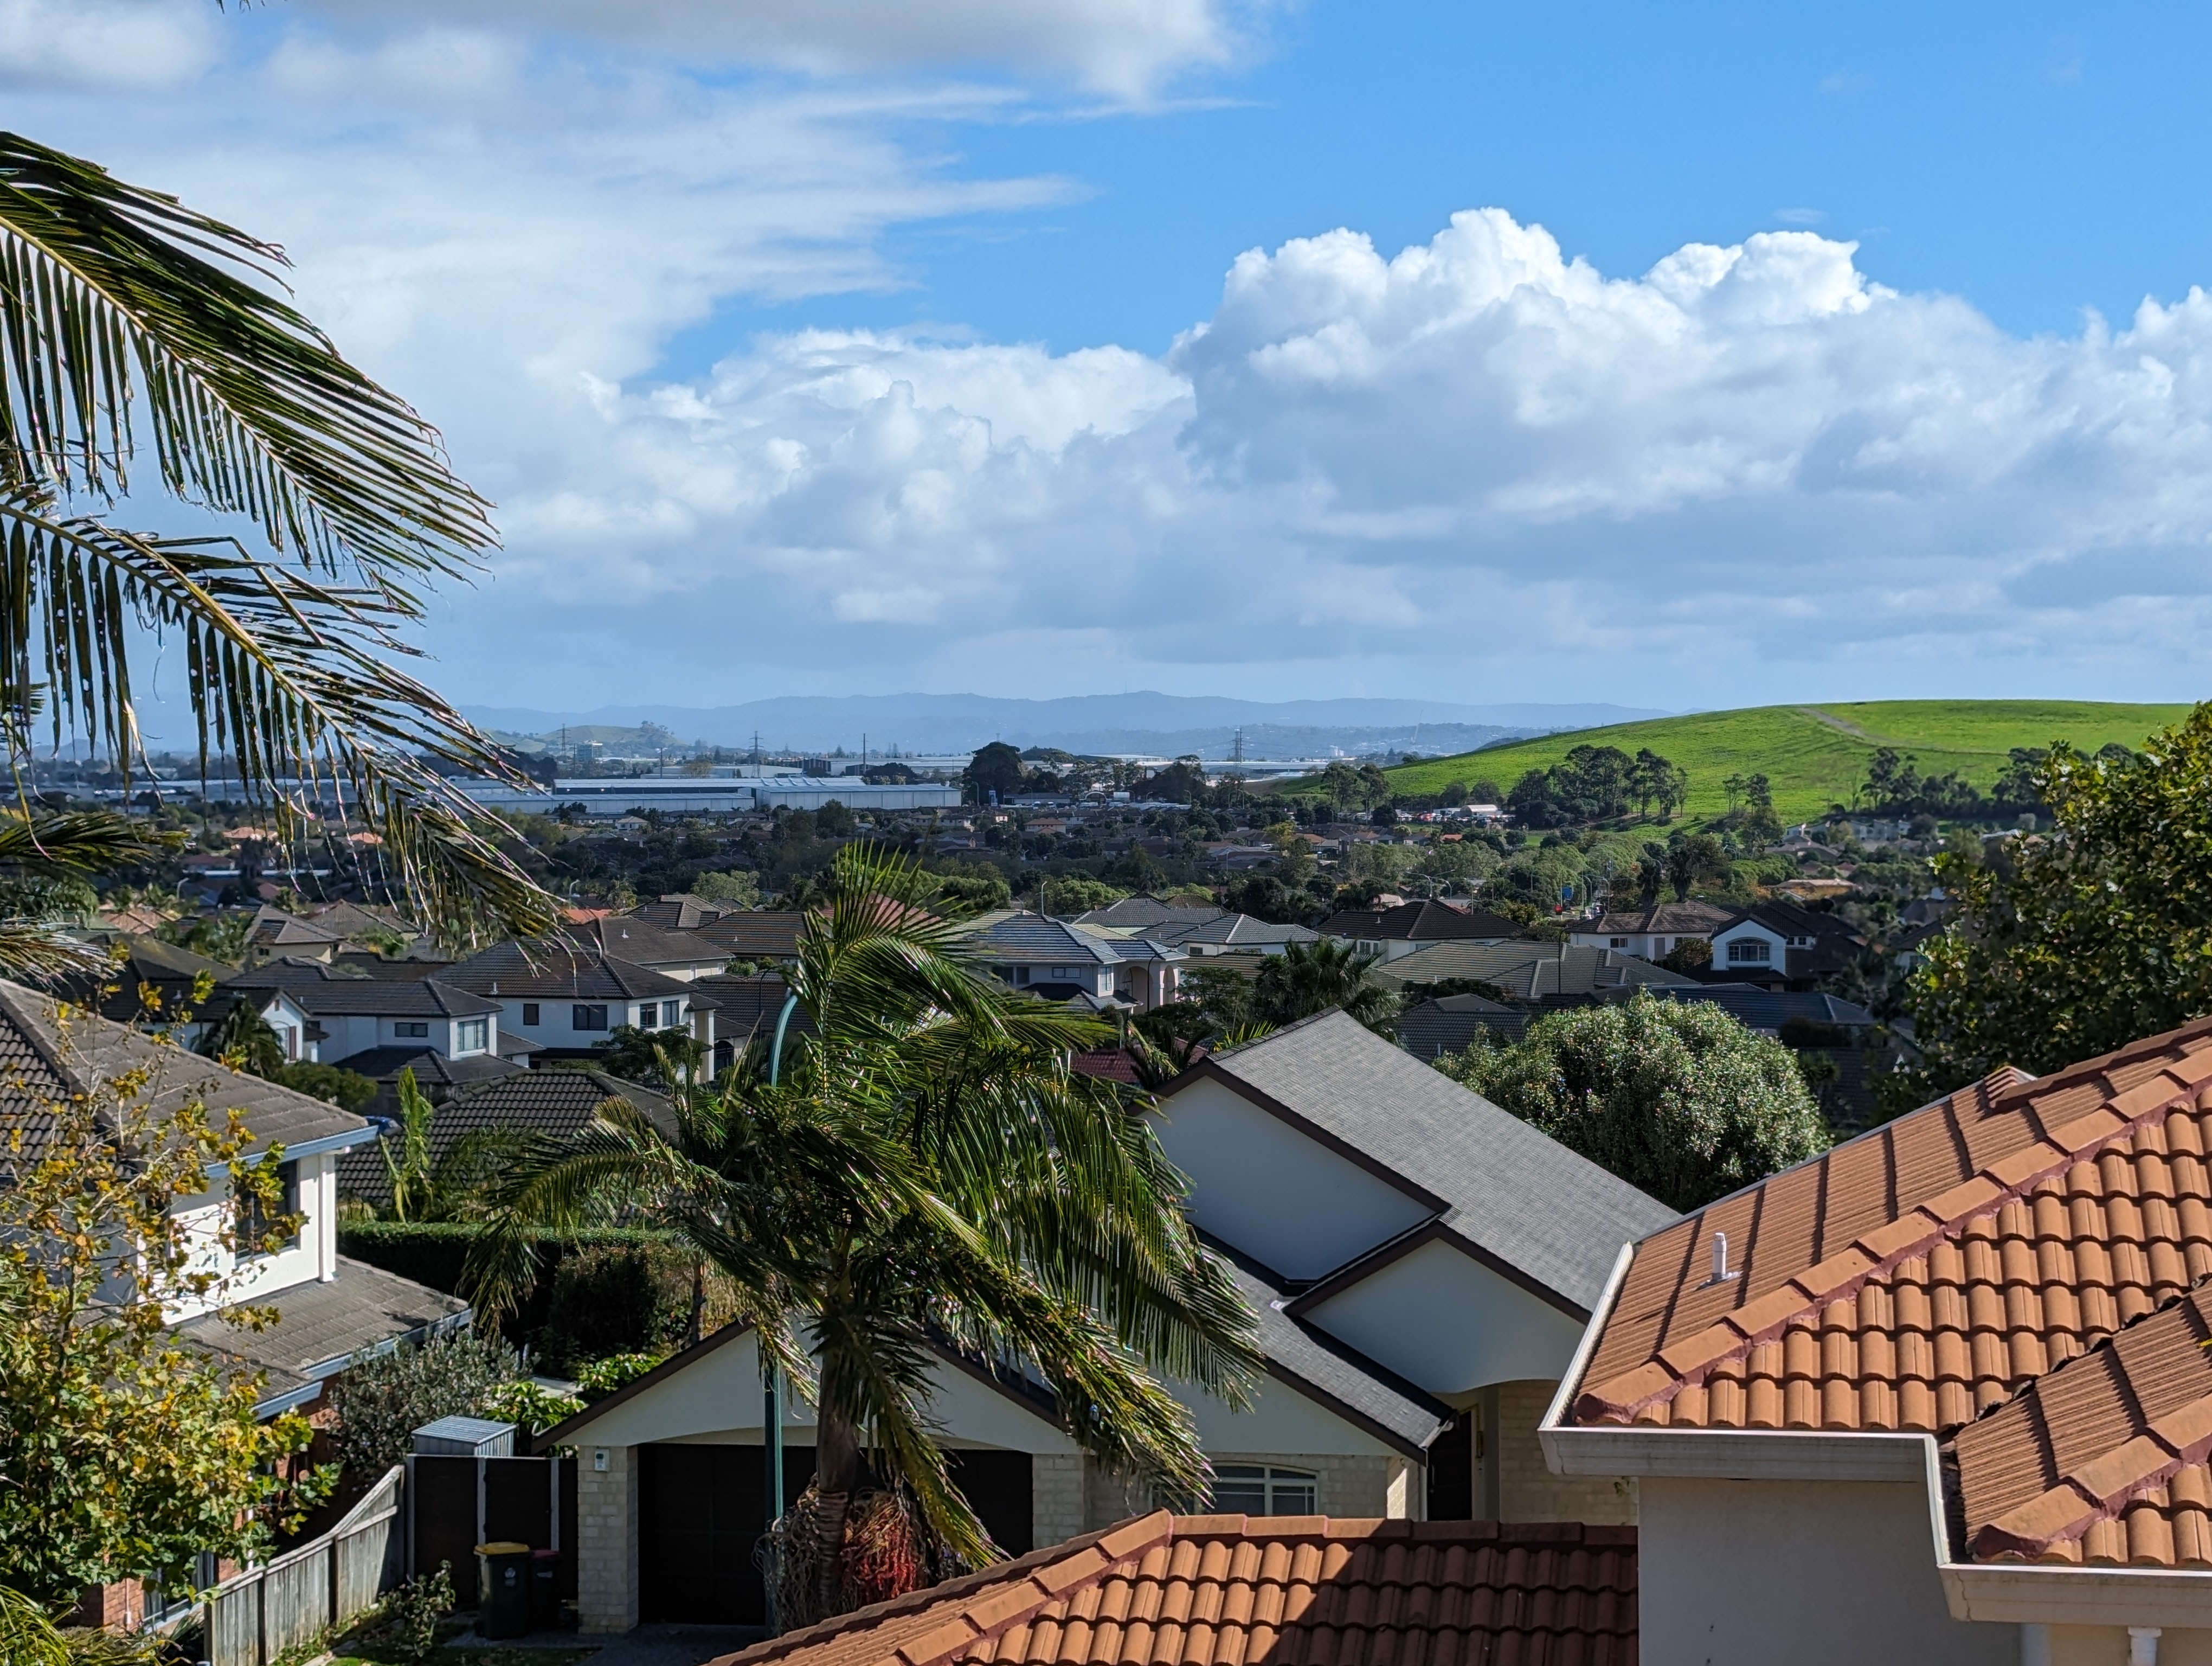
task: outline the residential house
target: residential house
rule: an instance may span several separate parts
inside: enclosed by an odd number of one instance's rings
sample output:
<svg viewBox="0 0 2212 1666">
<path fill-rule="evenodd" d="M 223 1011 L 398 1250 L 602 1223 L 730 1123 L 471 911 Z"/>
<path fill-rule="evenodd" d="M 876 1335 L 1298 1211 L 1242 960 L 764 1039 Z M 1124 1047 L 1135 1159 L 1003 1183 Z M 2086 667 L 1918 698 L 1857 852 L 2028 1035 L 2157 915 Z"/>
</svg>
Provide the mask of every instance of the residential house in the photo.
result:
<svg viewBox="0 0 2212 1666">
<path fill-rule="evenodd" d="M 1207 958 L 1248 951 L 1267 956 L 1283 955 L 1292 944 L 1310 944 L 1320 940 L 1321 933 L 1312 928 L 1294 924 L 1264 921 L 1245 914 L 1224 912 L 1218 919 L 1185 925 L 1164 924 L 1145 933 L 1147 937 L 1164 945 L 1182 950 L 1194 958 Z"/>
<path fill-rule="evenodd" d="M 249 994 L 264 991 L 284 995 L 307 1014 L 314 1025 L 314 1048 L 306 1057 L 356 1068 L 351 1061 L 373 1051 L 396 1048 L 411 1054 L 434 1053 L 456 1061 L 475 1058 L 499 1061 L 502 1051 L 499 1004 L 435 976 L 403 982 L 371 978 L 341 964 L 286 957 L 228 976 L 221 987 L 228 993 Z"/>
<path fill-rule="evenodd" d="M 1673 1219 L 1669 1211 L 1333 1012 L 1200 1062 L 1165 1089 L 1158 1114 L 1162 1142 L 1194 1183 L 1192 1219 L 1224 1258 L 1256 1316 L 1267 1370 L 1253 1404 L 1239 1411 L 1178 1384 L 1216 1474 L 1213 1504 L 1255 1514 L 1625 1522 L 1633 1508 L 1625 1487 L 1552 1477 L 1535 1444 L 1534 1426 L 1603 1284 L 1608 1242 Z M 733 1324 L 539 1438 L 580 1452 L 580 1605 L 587 1631 L 623 1630 L 643 1620 L 749 1620 L 760 1612 L 752 1551 L 763 1515 L 761 1359 L 750 1330 Z M 956 1459 L 956 1475 L 1003 1550 L 1020 1554 L 1152 1507 L 1143 1487 L 1085 1459 L 1042 1388 L 941 1346 L 931 1371 L 933 1412 Z M 787 1486 L 794 1497 L 811 1470 L 813 1429 L 805 1406 L 787 1410 Z"/>
<path fill-rule="evenodd" d="M 794 963 L 798 957 L 798 939 L 806 915 L 798 910 L 757 910 L 707 903 L 680 894 L 638 908 L 624 917 L 669 933 L 693 939 L 720 956 L 720 963 L 709 970 L 719 972 L 732 960 L 785 964 Z"/>
<path fill-rule="evenodd" d="M 251 966 L 274 957 L 311 958 L 326 962 L 346 943 L 341 933 L 265 903 L 258 909 L 248 930 L 246 949 L 246 964 Z"/>
<path fill-rule="evenodd" d="M 1671 1211 L 1334 1010 L 1246 1045 L 1209 1055 L 1161 1091 L 1157 1115 L 1161 1145 L 1191 1183 L 1188 1207 L 1194 1224 L 1273 1291 L 1263 1310 L 1300 1325 L 1308 1341 L 1368 1377 L 1443 1405 L 1446 1420 L 1418 1461 L 1421 1474 L 1400 1507 L 1398 1454 L 1316 1458 L 1309 1447 L 1265 1447 L 1227 1417 L 1206 1443 L 1215 1463 L 1319 1475 L 1321 1512 L 1601 1522 L 1633 1519 L 1627 1488 L 1552 1476 L 1540 1462 L 1535 1426 L 1601 1292 L 1611 1261 L 1604 1244 L 1624 1227 L 1637 1236 L 1673 1219 Z"/>
<path fill-rule="evenodd" d="M 1804 1666 L 2197 1662 L 2212 1656 L 2212 1019 L 2033 1079 L 2009 1067 L 1624 1246 L 1542 1431 L 1547 1456 L 1559 1474 L 1638 1477 L 1644 1658 L 1742 1666 L 1786 1657 Z"/>
<path fill-rule="evenodd" d="M 1568 940 L 1577 946 L 1608 949 L 1653 961 L 1662 959 L 1685 941 L 1713 941 L 1714 933 L 1743 917 L 1736 910 L 1699 901 L 1656 903 L 1632 910 L 1607 912 L 1593 919 L 1577 921 L 1571 928 Z"/>
<path fill-rule="evenodd" d="M 750 975 L 720 974 L 693 981 L 695 988 L 716 1002 L 715 1071 L 726 1070 L 756 1038 L 770 1042 L 791 992 L 784 977 L 775 974 Z M 794 1003 L 785 1023 L 787 1039 L 815 1033 L 811 1018 Z"/>
<path fill-rule="evenodd" d="M 644 1029 L 688 1028 L 711 1057 L 714 1043 L 714 1002 L 690 984 L 574 940 L 537 943 L 503 942 L 439 972 L 440 981 L 483 997 L 500 1007 L 499 1029 L 540 1044 L 547 1059 L 593 1057 L 593 1047 L 620 1026 Z"/>
<path fill-rule="evenodd" d="M 1477 909 L 1459 908 L 1434 899 L 1421 899 L 1384 909 L 1340 912 L 1322 922 L 1320 934 L 1352 941 L 1361 953 L 1378 956 L 1388 963 L 1439 943 L 1493 942 L 1519 938 L 1523 928 L 1512 921 Z"/>
<path fill-rule="evenodd" d="M 1510 1000 L 1522 1005 L 1601 999 L 1638 987 L 1693 987 L 1698 981 L 1621 951 L 1525 939 L 1507 942 L 1441 942 L 1374 968 L 1371 980 L 1393 991 L 1456 979 L 1471 979 L 1493 986 Z"/>
<path fill-rule="evenodd" d="M 179 1014 L 200 1010 L 192 996 L 201 977 L 215 982 L 233 974 L 236 968 L 149 935 L 121 933 L 108 945 L 111 963 L 98 973 L 76 975 L 68 980 L 63 992 L 73 1004 L 91 1005 L 104 1017 L 121 1024 L 144 1020 L 166 1025 Z"/>
<path fill-rule="evenodd" d="M 1150 929 L 1164 927 L 1188 927 L 1200 925 L 1230 917 L 1231 911 L 1214 904 L 1200 903 L 1175 903 L 1150 895 L 1138 895 L 1120 900 L 1106 907 L 1088 910 L 1075 916 L 1073 922 L 1080 925 Z"/>
<path fill-rule="evenodd" d="M 52 997 L 0 982 L 0 1121 L 36 1145 L 50 1105 L 100 1091 L 100 1085 L 143 1069 L 149 1084 L 139 1103 L 152 1114 L 199 1101 L 216 1112 L 239 1111 L 252 1140 L 243 1156 L 250 1159 L 281 1145 L 285 1213 L 304 1217 L 299 1233 L 288 1243 L 240 1259 L 220 1243 L 216 1226 L 234 1203 L 228 1167 L 210 1171 L 204 1192 L 178 1200 L 172 1210 L 202 1243 L 200 1268 L 231 1281 L 224 1298 L 274 1310 L 276 1322 L 258 1331 L 229 1324 L 215 1311 L 216 1295 L 180 1300 L 169 1313 L 177 1333 L 188 1341 L 241 1359 L 269 1374 L 258 1408 L 265 1416 L 292 1408 L 313 1410 L 325 1383 L 360 1353 L 468 1322 L 466 1304 L 337 1255 L 336 1164 L 346 1153 L 374 1140 L 371 1123 L 327 1103 L 163 1044 L 125 1025 L 74 1009 L 65 1021 Z"/>
<path fill-rule="evenodd" d="M 1180 968 L 1188 957 L 1183 952 L 1142 937 L 1125 937 L 1112 928 L 1086 929 L 1030 910 L 1003 910 L 980 916 L 969 939 L 972 951 L 1001 980 L 1016 989 L 1054 1000 L 1082 1000 L 1095 1006 L 1122 1005 L 1146 1011 L 1177 998 Z"/>
<path fill-rule="evenodd" d="M 1634 1529 L 1238 1513 L 1176 1517 L 1160 1511 L 761 1644 L 710 1666 L 851 1666 L 864 1661 L 902 1666 L 1128 1666 L 1138 1660 L 1188 1666 L 1478 1666 L 1482 1662 L 1632 1666 L 1637 1657 L 1638 1560 Z"/>
<path fill-rule="evenodd" d="M 1866 941 L 1838 916 L 1778 897 L 1739 912 L 1735 919 L 1711 935 L 1714 972 L 1749 980 L 1765 979 L 1802 989 L 1854 962 Z"/>
<path fill-rule="evenodd" d="M 638 918 L 634 913 L 612 915 L 567 927 L 563 934 L 580 945 L 683 982 L 722 971 L 732 957 L 699 931 L 666 930 Z"/>
</svg>

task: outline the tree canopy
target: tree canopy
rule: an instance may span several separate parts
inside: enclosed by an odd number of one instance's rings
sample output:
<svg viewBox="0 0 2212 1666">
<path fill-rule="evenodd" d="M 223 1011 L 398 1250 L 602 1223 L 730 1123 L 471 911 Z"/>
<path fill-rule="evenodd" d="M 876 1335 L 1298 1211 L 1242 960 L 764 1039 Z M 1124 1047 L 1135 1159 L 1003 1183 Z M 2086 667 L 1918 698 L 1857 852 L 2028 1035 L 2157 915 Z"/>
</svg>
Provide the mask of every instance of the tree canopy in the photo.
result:
<svg viewBox="0 0 2212 1666">
<path fill-rule="evenodd" d="M 1504 1046 L 1483 1044 L 1437 1060 L 1437 1068 L 1676 1210 L 1691 1210 L 1826 1149 L 1830 1137 L 1792 1052 L 1778 1042 L 1752 1032 L 1717 1005 L 1662 1000 L 1640 991 L 1628 1001 L 1557 1012 L 1532 1022 L 1520 1043 Z"/>
<path fill-rule="evenodd" d="M 2033 765 L 2031 787 L 2054 818 L 2051 832 L 1950 850 L 1935 860 L 1940 879 L 1959 904 L 1945 932 L 1924 945 L 1928 963 L 1914 974 L 1905 994 L 1927 1062 L 1912 1088 L 1929 1097 L 2009 1063 L 2034 1074 L 2100 1054 L 2212 1012 L 2212 702 L 2131 753 L 2115 746 L 2091 757 L 2062 743 Z"/>
</svg>

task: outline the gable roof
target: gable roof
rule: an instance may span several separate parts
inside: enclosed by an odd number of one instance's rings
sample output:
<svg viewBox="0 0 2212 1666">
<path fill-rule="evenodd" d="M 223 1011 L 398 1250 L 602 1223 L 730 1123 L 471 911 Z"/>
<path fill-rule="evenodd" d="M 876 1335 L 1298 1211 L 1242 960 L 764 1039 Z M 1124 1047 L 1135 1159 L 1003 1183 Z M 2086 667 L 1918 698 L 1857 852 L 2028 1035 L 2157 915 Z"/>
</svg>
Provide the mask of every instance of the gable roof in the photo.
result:
<svg viewBox="0 0 2212 1666">
<path fill-rule="evenodd" d="M 692 931 L 726 915 L 744 912 L 743 905 L 732 902 L 716 902 L 690 892 L 664 894 L 654 903 L 641 904 L 630 911 L 627 917 L 664 931 Z"/>
<path fill-rule="evenodd" d="M 1647 908 L 1605 913 L 1595 919 L 1575 921 L 1571 929 L 1583 934 L 1620 934 L 1626 935 L 1674 934 L 1705 935 L 1724 928 L 1745 917 L 1741 911 L 1696 901 L 1656 903 Z"/>
<path fill-rule="evenodd" d="M 1676 1219 L 1666 1207 L 1333 1009 L 1255 1042 L 1211 1055 L 1166 1087 L 1164 1099 L 1200 1076 L 1212 1076 L 1368 1167 L 1380 1169 L 1438 1208 L 1440 1222 L 1480 1257 L 1516 1273 L 1582 1314 L 1594 1309 L 1620 1246 Z"/>
<path fill-rule="evenodd" d="M 1311 927 L 1294 924 L 1265 921 L 1246 914 L 1224 914 L 1195 923 L 1165 922 L 1145 933 L 1154 941 L 1176 946 L 1199 945 L 1243 947 L 1276 944 L 1310 943 L 1318 940 L 1322 933 Z"/>
<path fill-rule="evenodd" d="M 1578 1524 L 1169 1515 L 1163 1511 L 758 1645 L 712 1666 L 1122 1666 L 1150 1661 L 1193 1666 L 1470 1666 L 1479 1663 L 1574 1661 L 1588 1666 L 1632 1666 L 1638 1656 L 1635 1529 Z"/>
<path fill-rule="evenodd" d="M 1094 964 L 1119 964 L 1124 945 L 1114 939 L 1080 929 L 1057 919 L 1025 909 L 999 913 L 972 933 L 969 940 L 975 952 L 1027 961 L 1058 961 Z"/>
<path fill-rule="evenodd" d="M 630 915 L 612 915 L 564 927 L 563 935 L 578 945 L 636 965 L 654 969 L 669 965 L 695 965 L 707 962 L 720 962 L 730 958 L 718 946 L 695 933 L 672 932 Z"/>
<path fill-rule="evenodd" d="M 1455 940 L 1518 938 L 1523 929 L 1517 922 L 1485 911 L 1460 909 L 1431 899 L 1418 899 L 1381 910 L 1344 910 L 1324 921 L 1319 929 L 1322 934 L 1341 938 L 1431 942 Z"/>
<path fill-rule="evenodd" d="M 1087 910 L 1074 916 L 1074 924 L 1144 928 L 1164 926 L 1191 927 L 1231 917 L 1228 910 L 1213 904 L 1174 904 L 1147 894 L 1122 899 L 1105 908 Z"/>
<path fill-rule="evenodd" d="M 202 1099 L 218 1119 L 228 1110 L 239 1110 L 251 1139 L 249 1155 L 281 1142 L 294 1155 L 369 1139 L 371 1127 L 364 1119 L 289 1088 L 237 1072 L 80 1008 L 63 1008 L 51 997 L 15 984 L 0 981 L 0 1126 L 21 1130 L 32 1151 L 53 1132 L 52 1108 L 58 1103 L 94 1091 L 99 1085 L 142 1067 L 150 1072 L 148 1087 L 137 1103 L 155 1116 Z"/>
<path fill-rule="evenodd" d="M 112 962 L 96 973 L 72 975 L 58 982 L 58 991 L 73 1004 L 95 1004 L 101 1015 L 111 1019 L 129 1024 L 145 1015 L 160 1023 L 174 1018 L 181 999 L 203 973 L 219 982 L 237 969 L 145 933 L 118 933 L 109 947 L 111 955 L 120 950 L 120 964 Z M 141 988 L 149 989 L 159 997 L 159 1011 L 146 1014 Z"/>
<path fill-rule="evenodd" d="M 1429 1062 L 1446 1053 L 1464 1051 L 1473 1043 L 1477 1030 L 1486 1029 L 1495 1036 L 1517 1041 L 1533 1016 L 1527 1009 L 1497 1001 L 1478 994 L 1466 994 L 1427 999 L 1401 1013 L 1396 1025 L 1399 1045 L 1415 1058 Z"/>
<path fill-rule="evenodd" d="M 1770 1033 L 1778 1032 L 1783 1024 L 1796 1019 L 1844 1028 L 1869 1028 L 1881 1022 L 1869 1009 L 1825 993 L 1781 991 L 1747 983 L 1722 982 L 1686 988 L 1663 987 L 1650 990 L 1655 998 L 1686 1002 L 1704 1002 L 1718 1006 L 1749 1028 Z"/>
<path fill-rule="evenodd" d="M 492 945 L 463 962 L 440 970 L 441 982 L 490 998 L 595 1001 L 690 995 L 696 1006 L 712 1007 L 712 998 L 697 996 L 690 984 L 590 947 L 555 939 L 525 944 L 512 940 Z"/>
<path fill-rule="evenodd" d="M 1699 1428 L 1955 1432 L 2212 1278 L 2212 1018 L 2038 1079 L 2008 1069 L 1706 1207 L 1636 1245 L 1567 1413 L 1571 1424 Z M 1723 1231 L 1737 1278 L 1710 1280 L 1710 1245 Z"/>
<path fill-rule="evenodd" d="M 310 979 L 293 976 L 297 968 L 287 967 L 270 976 L 268 967 L 240 973 L 222 981 L 227 990 L 281 988 L 305 1012 L 314 1016 L 354 1016 L 406 1018 L 471 1017 L 499 1012 L 500 1004 L 438 978 L 392 980 L 339 976 Z"/>
<path fill-rule="evenodd" d="M 1370 976 L 1389 988 L 1463 977 L 1492 983 L 1516 1001 L 1534 1002 L 1557 995 L 1589 995 L 1644 986 L 1693 987 L 1698 981 L 1619 950 L 1523 939 L 1498 942 L 1455 942 L 1430 945 L 1374 969 Z"/>
</svg>

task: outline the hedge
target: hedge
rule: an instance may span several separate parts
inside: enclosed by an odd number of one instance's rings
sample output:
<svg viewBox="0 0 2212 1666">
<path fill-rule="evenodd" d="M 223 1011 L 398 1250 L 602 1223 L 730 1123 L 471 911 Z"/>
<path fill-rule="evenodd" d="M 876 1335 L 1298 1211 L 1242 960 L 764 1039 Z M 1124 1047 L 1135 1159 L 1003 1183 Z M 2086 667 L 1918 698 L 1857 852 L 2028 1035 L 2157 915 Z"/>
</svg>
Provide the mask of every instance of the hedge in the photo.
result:
<svg viewBox="0 0 2212 1666">
<path fill-rule="evenodd" d="M 539 1264 L 537 1281 L 498 1327 L 508 1343 L 529 1352 L 541 1369 L 564 1372 L 614 1353 L 671 1352 L 688 1341 L 693 1298 L 693 1259 L 673 1235 L 635 1229 L 595 1229 L 574 1232 L 532 1234 Z M 465 1296 L 464 1267 L 481 1229 L 473 1224 L 372 1221 L 340 1225 L 338 1252 L 435 1289 Z M 702 1322 L 710 1328 L 730 1316 L 711 1280 Z"/>
</svg>

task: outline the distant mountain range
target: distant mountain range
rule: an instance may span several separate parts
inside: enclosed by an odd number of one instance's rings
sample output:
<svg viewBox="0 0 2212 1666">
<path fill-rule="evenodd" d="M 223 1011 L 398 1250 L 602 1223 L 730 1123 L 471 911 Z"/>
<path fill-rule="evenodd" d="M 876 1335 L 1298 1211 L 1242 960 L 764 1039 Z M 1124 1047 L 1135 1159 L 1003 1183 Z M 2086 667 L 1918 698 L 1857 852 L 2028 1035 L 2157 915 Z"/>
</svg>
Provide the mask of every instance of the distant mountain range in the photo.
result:
<svg viewBox="0 0 2212 1666">
<path fill-rule="evenodd" d="M 462 708 L 477 724 L 513 735 L 550 738 L 563 728 L 631 730 L 651 722 L 684 740 L 726 746 L 750 746 L 757 734 L 767 749 L 858 752 L 864 738 L 871 753 L 948 754 L 970 751 L 993 740 L 1083 752 L 1227 757 L 1241 727 L 1248 757 L 1314 756 L 1330 752 L 1461 751 L 1506 739 L 1668 715 L 1665 711 L 1597 703 L 1473 705 L 1417 700 L 1362 698 L 1267 702 L 1142 692 L 1039 700 L 964 695 L 786 696 L 714 708 L 638 704 L 570 713 L 482 706 Z"/>
</svg>

